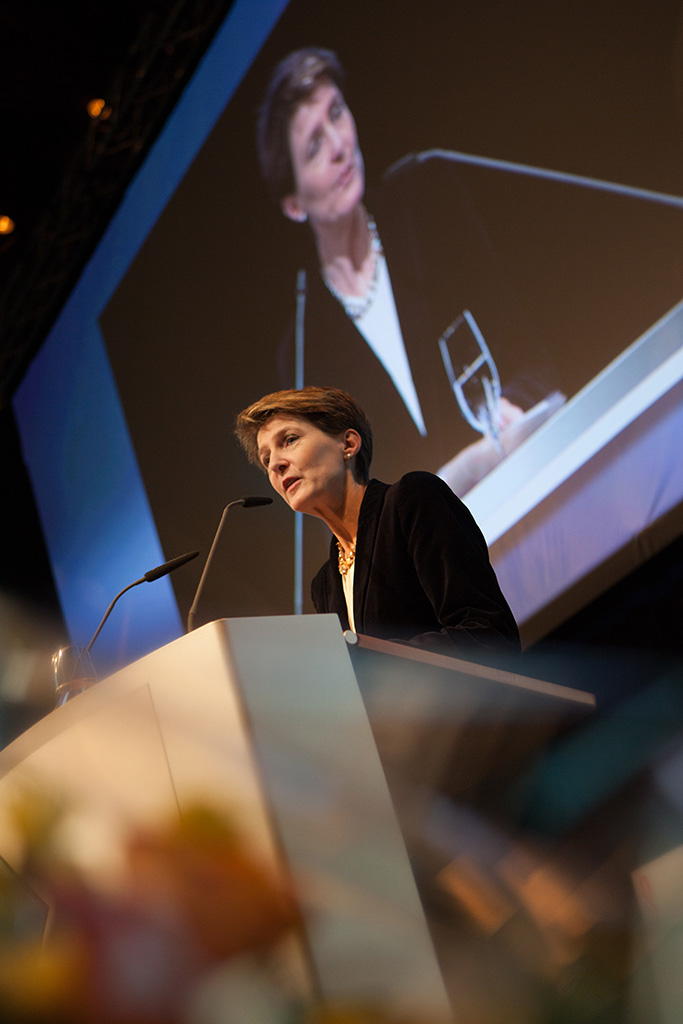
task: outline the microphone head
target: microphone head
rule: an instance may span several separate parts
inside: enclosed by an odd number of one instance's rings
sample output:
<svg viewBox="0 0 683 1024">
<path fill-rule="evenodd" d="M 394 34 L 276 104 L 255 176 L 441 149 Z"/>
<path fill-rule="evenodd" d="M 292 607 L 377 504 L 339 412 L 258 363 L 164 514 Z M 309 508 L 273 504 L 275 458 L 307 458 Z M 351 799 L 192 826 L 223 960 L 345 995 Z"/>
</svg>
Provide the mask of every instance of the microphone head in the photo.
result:
<svg viewBox="0 0 683 1024">
<path fill-rule="evenodd" d="M 145 573 L 143 579 L 148 582 L 154 581 L 170 573 L 176 569 L 197 557 L 200 552 L 194 551 L 176 557 L 165 563 Z"/>
<path fill-rule="evenodd" d="M 240 502 L 244 508 L 259 506 L 263 506 L 271 504 L 274 500 L 270 497 L 258 496 L 251 496 L 240 499 Z"/>
</svg>

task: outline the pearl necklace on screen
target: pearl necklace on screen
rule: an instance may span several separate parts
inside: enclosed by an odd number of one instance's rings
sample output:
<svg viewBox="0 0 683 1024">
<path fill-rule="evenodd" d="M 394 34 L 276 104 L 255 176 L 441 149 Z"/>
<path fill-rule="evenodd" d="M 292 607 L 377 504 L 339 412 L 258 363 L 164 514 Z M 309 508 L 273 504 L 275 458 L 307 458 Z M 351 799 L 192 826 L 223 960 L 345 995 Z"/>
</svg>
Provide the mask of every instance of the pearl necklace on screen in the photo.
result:
<svg viewBox="0 0 683 1024">
<path fill-rule="evenodd" d="M 323 272 L 323 280 L 331 294 L 340 302 L 348 316 L 354 321 L 361 319 L 369 309 L 374 300 L 378 283 L 380 262 L 383 255 L 382 245 L 378 235 L 377 229 L 373 218 L 368 215 L 367 224 L 370 235 L 370 247 L 373 264 L 372 278 L 367 288 L 364 296 L 346 296 L 330 280 L 327 273 Z"/>
<path fill-rule="evenodd" d="M 356 548 L 355 542 L 352 546 L 347 556 L 341 544 L 338 540 L 337 542 L 338 552 L 338 566 L 340 574 L 344 577 L 346 576 L 353 565 L 355 560 Z"/>
</svg>

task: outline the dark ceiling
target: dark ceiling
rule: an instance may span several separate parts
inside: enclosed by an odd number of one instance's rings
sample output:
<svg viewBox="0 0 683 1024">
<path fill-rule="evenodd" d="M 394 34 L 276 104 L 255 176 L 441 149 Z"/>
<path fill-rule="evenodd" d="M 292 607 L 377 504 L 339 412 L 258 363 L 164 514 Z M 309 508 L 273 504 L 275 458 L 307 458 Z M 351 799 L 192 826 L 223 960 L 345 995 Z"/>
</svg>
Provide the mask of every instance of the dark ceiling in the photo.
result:
<svg viewBox="0 0 683 1024">
<path fill-rule="evenodd" d="M 9 401 L 145 154 L 230 7 L 233 0 L 119 0 L 100 9 L 89 0 L 0 0 L 0 128 L 4 152 L 0 173 L 0 215 L 10 216 L 17 226 L 13 234 L 0 237 L 0 463 L 4 543 L 0 563 L 0 596 L 10 594 L 60 621 L 59 602 Z M 92 122 L 85 109 L 90 99 L 104 97 L 113 109 L 107 122 Z"/>
<path fill-rule="evenodd" d="M 0 237 L 0 407 L 6 405 L 149 146 L 230 7 L 233 0 L 122 0 L 100 8 L 85 0 L 1 0 L 0 5 L 0 119 L 4 156 L 0 178 L 0 215 L 10 216 L 17 226 L 11 235 Z M 103 97 L 113 111 L 107 121 L 92 121 L 85 110 L 89 99 Z"/>
</svg>

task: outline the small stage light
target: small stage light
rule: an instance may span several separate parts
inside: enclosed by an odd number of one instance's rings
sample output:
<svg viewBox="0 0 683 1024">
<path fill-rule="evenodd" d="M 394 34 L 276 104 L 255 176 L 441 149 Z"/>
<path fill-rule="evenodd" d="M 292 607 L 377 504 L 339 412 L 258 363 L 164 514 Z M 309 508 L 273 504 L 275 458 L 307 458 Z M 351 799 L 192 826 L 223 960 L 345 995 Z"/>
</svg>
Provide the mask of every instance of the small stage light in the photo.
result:
<svg viewBox="0 0 683 1024">
<path fill-rule="evenodd" d="M 0 215 L 0 235 L 9 235 L 14 231 L 15 227 L 15 223 L 9 216 L 5 215 Z"/>
<path fill-rule="evenodd" d="M 111 114 L 111 108 L 104 99 L 97 98 L 89 101 L 86 108 L 89 115 L 93 120 L 107 120 Z"/>
</svg>

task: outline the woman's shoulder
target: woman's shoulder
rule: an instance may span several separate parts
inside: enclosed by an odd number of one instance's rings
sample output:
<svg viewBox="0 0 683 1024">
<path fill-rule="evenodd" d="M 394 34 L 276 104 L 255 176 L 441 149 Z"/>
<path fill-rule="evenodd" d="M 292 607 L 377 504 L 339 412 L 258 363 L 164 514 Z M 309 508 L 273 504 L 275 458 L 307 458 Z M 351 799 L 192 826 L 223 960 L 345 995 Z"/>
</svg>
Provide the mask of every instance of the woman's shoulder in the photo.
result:
<svg viewBox="0 0 683 1024">
<path fill-rule="evenodd" d="M 430 472 L 417 470 L 408 472 L 390 485 L 382 485 L 381 501 L 385 509 L 392 508 L 401 511 L 423 508 L 430 505 L 439 506 L 447 505 L 453 508 L 465 508 L 460 500 L 446 483 L 439 477 Z"/>
<path fill-rule="evenodd" d="M 468 508 L 443 479 L 427 471 L 412 471 L 404 475 L 387 489 L 384 504 L 387 509 L 393 508 L 402 519 L 426 518 L 437 525 L 449 520 L 457 524 L 462 528 L 478 533 L 478 528 Z"/>
<path fill-rule="evenodd" d="M 389 491 L 401 497 L 423 497 L 427 495 L 438 495 L 448 501 L 454 500 L 456 504 L 461 504 L 460 500 L 444 480 L 429 471 L 414 470 L 405 474 L 389 487 Z"/>
<path fill-rule="evenodd" d="M 364 504 L 368 510 L 373 511 L 379 507 L 383 508 L 385 513 L 393 510 L 399 513 L 417 511 L 429 508 L 436 512 L 440 508 L 448 507 L 466 517 L 470 515 L 469 511 L 445 481 L 431 472 L 418 470 L 406 473 L 390 485 L 374 479 L 369 483 Z"/>
</svg>

